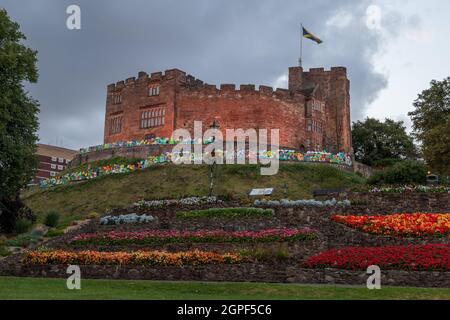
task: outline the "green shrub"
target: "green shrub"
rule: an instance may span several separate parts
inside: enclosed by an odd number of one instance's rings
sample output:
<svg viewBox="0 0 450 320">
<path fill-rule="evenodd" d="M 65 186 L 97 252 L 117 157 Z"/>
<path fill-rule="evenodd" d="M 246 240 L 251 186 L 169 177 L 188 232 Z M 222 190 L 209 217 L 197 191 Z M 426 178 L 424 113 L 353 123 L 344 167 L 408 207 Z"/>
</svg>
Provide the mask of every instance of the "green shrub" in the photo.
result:
<svg viewBox="0 0 450 320">
<path fill-rule="evenodd" d="M 421 162 L 409 160 L 404 160 L 406 161 L 399 162 L 375 174 L 368 179 L 367 183 L 371 185 L 392 184 L 422 184 L 426 183 L 426 179 L 427 171 L 425 165 Z"/>
<path fill-rule="evenodd" d="M 20 234 L 27 232 L 31 227 L 32 225 L 32 221 L 29 221 L 31 220 L 21 218 L 16 221 L 14 231 L 15 233 Z"/>
<path fill-rule="evenodd" d="M 179 218 L 203 218 L 207 217 L 230 218 L 242 217 L 263 216 L 272 216 L 274 212 L 273 209 L 252 208 L 242 207 L 236 208 L 212 208 L 204 210 L 197 210 L 181 212 L 177 212 L 176 217 Z"/>
<path fill-rule="evenodd" d="M 43 233 L 38 230 L 33 230 L 32 232 L 26 233 L 21 234 L 13 238 L 7 239 L 4 243 L 5 246 L 20 247 L 27 247 L 33 244 L 37 244 L 38 242 L 42 241 L 43 237 Z"/>
<path fill-rule="evenodd" d="M 45 217 L 44 224 L 49 227 L 53 228 L 57 226 L 59 221 L 60 216 L 58 212 L 55 211 L 51 211 L 47 213 Z"/>
<path fill-rule="evenodd" d="M 241 255 L 250 259 L 259 261 L 260 262 L 282 262 L 290 259 L 291 255 L 288 248 L 285 243 L 274 247 L 255 247 L 251 249 L 243 249 L 238 251 Z"/>
<path fill-rule="evenodd" d="M 6 256 L 8 256 L 12 253 L 3 246 L 0 246 L 0 256 L 4 257 Z"/>
<path fill-rule="evenodd" d="M 51 238 L 60 236 L 64 234 L 64 230 L 58 229 L 52 229 L 47 232 L 46 237 Z"/>
</svg>

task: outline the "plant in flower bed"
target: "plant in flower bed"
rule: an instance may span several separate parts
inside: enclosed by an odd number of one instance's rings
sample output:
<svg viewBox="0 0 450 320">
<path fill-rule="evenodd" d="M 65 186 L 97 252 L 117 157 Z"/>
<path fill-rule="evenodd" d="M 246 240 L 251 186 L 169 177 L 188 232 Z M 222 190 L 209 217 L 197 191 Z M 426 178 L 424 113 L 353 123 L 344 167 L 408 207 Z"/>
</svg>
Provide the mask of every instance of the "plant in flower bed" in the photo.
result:
<svg viewBox="0 0 450 320">
<path fill-rule="evenodd" d="M 133 204 L 136 207 L 144 209 L 147 208 L 159 208 L 167 206 L 180 204 L 181 205 L 192 205 L 211 204 L 215 204 L 221 202 L 214 196 L 208 197 L 204 196 L 202 197 L 191 197 L 179 199 L 157 200 L 141 200 Z"/>
<path fill-rule="evenodd" d="M 100 219 L 100 224 L 105 225 L 112 225 L 132 223 L 146 223 L 154 221 L 156 219 L 151 215 L 145 215 L 147 214 L 137 215 L 136 213 L 132 213 L 130 214 L 121 215 L 115 216 L 110 216 L 112 215 L 105 216 Z"/>
<path fill-rule="evenodd" d="M 450 244 L 428 244 L 426 245 L 392 246 L 372 247 L 349 247 L 329 250 L 309 258 L 304 262 L 304 266 L 308 268 L 331 268 L 355 270 L 366 270 L 369 265 L 377 265 L 383 270 L 429 271 L 450 271 Z"/>
<path fill-rule="evenodd" d="M 411 214 L 398 214 L 369 216 L 365 215 L 361 216 L 351 215 L 335 215 L 331 217 L 333 221 L 344 224 L 355 229 L 365 232 L 378 235 L 395 236 L 408 236 L 412 237 L 431 236 L 446 236 L 450 237 L 450 214 L 446 213 L 413 213 Z"/>
<path fill-rule="evenodd" d="M 25 253 L 23 260 L 25 264 L 35 265 L 54 264 L 100 265 L 141 265 L 164 266 L 200 265 L 209 264 L 228 264 L 244 262 L 245 258 L 237 253 L 227 253 L 221 254 L 213 252 L 207 252 L 196 250 L 192 251 L 171 253 L 162 251 L 145 251 L 123 252 L 110 252 L 88 251 L 74 252 L 59 250 L 54 251 L 30 251 Z"/>
<path fill-rule="evenodd" d="M 257 199 L 254 203 L 255 206 L 282 207 L 301 207 L 305 206 L 318 207 L 325 207 L 338 206 L 347 207 L 351 205 L 350 200 L 337 201 L 333 198 L 334 199 L 322 201 L 311 199 L 289 200 L 290 199 L 273 200 Z"/>
<path fill-rule="evenodd" d="M 273 216 L 274 212 L 272 209 L 267 209 L 247 207 L 236 207 L 234 208 L 212 208 L 204 210 L 196 210 L 181 212 L 177 212 L 176 215 L 177 218 L 211 218 L 215 217 L 220 218 L 232 218 L 243 217 L 266 216 Z"/>
<path fill-rule="evenodd" d="M 369 192 L 374 193 L 401 193 L 407 192 L 430 193 L 450 193 L 450 187 L 446 186 L 433 186 L 417 185 L 415 186 L 389 186 L 375 187 L 369 190 Z"/>
<path fill-rule="evenodd" d="M 105 233 L 95 233 L 81 234 L 73 238 L 72 243 L 77 244 L 123 245 L 126 244 L 138 244 L 183 243 L 187 242 L 194 243 L 207 243 L 234 242 L 241 243 L 248 242 L 252 243 L 261 242 L 288 242 L 306 240 L 315 238 L 316 234 L 313 230 L 308 228 L 300 229 L 285 229 L 269 229 L 257 231 L 239 231 L 229 232 L 222 230 L 212 230 L 184 231 L 172 230 L 168 231 L 162 230 L 153 230 L 134 232 L 117 232 L 113 231 Z"/>
</svg>

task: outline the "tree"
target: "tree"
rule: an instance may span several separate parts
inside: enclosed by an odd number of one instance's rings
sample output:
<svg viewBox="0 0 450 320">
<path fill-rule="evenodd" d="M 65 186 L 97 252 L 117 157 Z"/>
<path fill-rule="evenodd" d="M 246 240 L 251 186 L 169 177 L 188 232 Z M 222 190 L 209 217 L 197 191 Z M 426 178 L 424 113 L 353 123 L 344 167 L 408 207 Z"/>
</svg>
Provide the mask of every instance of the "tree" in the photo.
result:
<svg viewBox="0 0 450 320">
<path fill-rule="evenodd" d="M 19 25 L 10 20 L 5 10 L 0 9 L 0 146 L 0 227 L 7 232 L 11 232 L 18 216 L 26 210 L 18 197 L 20 191 L 31 179 L 37 164 L 35 153 L 37 139 L 36 132 L 38 128 L 37 114 L 39 110 L 37 101 L 28 96 L 24 89 L 24 82 L 33 83 L 37 81 L 38 75 L 36 64 L 36 52 L 20 43 L 27 38 L 19 31 Z"/>
<path fill-rule="evenodd" d="M 442 81 L 432 80 L 429 88 L 421 92 L 413 103 L 415 110 L 407 114 L 412 118 L 413 125 L 413 134 L 422 144 L 422 148 L 425 159 L 430 168 L 442 174 L 450 174 L 450 80 L 450 76 Z"/>
<path fill-rule="evenodd" d="M 446 120 L 443 124 L 435 126 L 435 127 L 425 133 L 423 137 L 423 153 L 429 167 L 438 172 L 445 175 L 450 175 L 450 116 L 448 116 Z"/>
<path fill-rule="evenodd" d="M 373 166 L 381 165 L 384 163 L 393 162 L 404 159 L 413 158 L 418 154 L 412 138 L 407 134 L 402 120 L 397 122 L 390 119 L 387 119 L 383 122 L 373 118 L 367 118 L 363 121 L 353 122 L 352 129 L 352 143 L 356 160 L 368 165 Z"/>
<path fill-rule="evenodd" d="M 395 163 L 395 164 L 380 171 L 371 176 L 367 181 L 367 183 L 372 185 L 393 184 L 424 184 L 426 181 L 426 177 L 427 173 L 426 166 L 422 162 L 411 160 L 405 160 Z"/>
</svg>

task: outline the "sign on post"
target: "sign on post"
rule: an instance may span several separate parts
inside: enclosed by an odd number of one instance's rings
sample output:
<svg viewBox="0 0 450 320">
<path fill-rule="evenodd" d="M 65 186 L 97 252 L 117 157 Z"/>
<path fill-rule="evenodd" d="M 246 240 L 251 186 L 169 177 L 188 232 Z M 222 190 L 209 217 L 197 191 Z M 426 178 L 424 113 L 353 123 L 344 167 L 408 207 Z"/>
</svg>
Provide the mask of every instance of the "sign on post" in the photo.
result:
<svg viewBox="0 0 450 320">
<path fill-rule="evenodd" d="M 252 189 L 249 194 L 251 196 L 262 196 L 271 195 L 273 192 L 273 188 L 254 188 L 256 189 Z"/>
</svg>

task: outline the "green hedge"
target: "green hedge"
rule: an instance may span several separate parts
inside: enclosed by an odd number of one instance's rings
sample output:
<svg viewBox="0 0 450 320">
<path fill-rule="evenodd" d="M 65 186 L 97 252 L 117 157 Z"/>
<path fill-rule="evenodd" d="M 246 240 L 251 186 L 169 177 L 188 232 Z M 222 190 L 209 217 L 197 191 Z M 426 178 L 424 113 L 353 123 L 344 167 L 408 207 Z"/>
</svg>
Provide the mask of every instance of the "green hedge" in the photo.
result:
<svg viewBox="0 0 450 320">
<path fill-rule="evenodd" d="M 370 185 L 397 184 L 422 184 L 426 183 L 426 178 L 427 172 L 426 167 L 423 163 L 416 161 L 408 160 L 398 162 L 392 166 L 388 167 L 381 171 L 376 173 L 368 179 L 367 183 Z"/>
<path fill-rule="evenodd" d="M 230 218 L 242 217 L 265 216 L 273 216 L 274 212 L 273 209 L 267 209 L 247 207 L 239 207 L 235 208 L 212 208 L 204 210 L 195 210 L 191 211 L 177 212 L 176 217 L 179 218 L 200 218 L 207 217 Z"/>
</svg>

